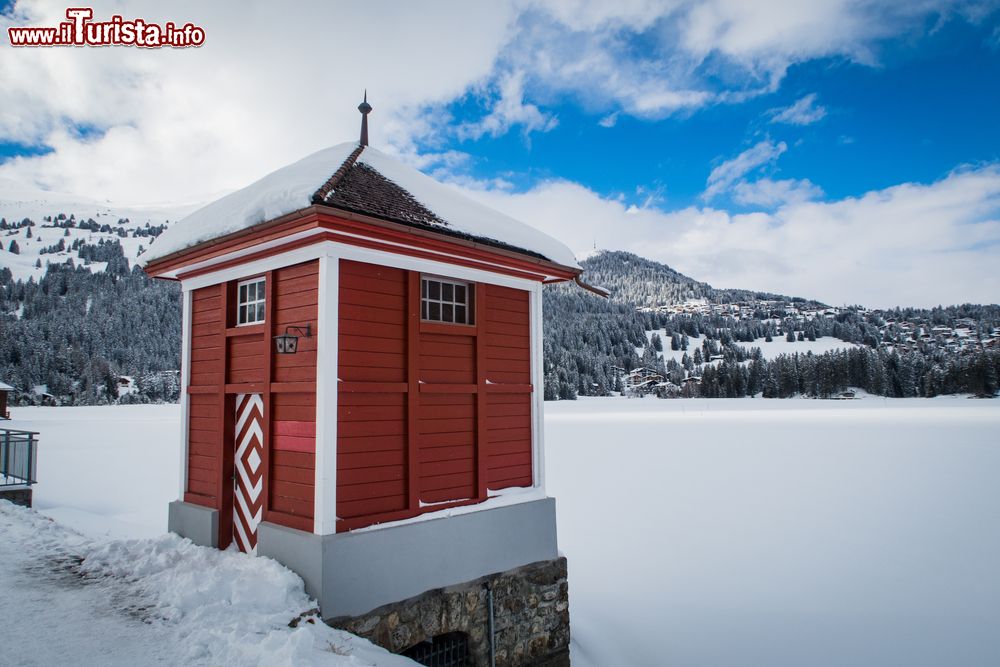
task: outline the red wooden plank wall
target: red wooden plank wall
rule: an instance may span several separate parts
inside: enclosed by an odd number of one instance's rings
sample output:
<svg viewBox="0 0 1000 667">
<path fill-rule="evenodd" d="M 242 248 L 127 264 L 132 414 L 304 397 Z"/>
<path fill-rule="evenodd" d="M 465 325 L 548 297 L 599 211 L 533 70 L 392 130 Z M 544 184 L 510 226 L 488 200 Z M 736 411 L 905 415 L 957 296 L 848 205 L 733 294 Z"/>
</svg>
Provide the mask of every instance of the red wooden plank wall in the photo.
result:
<svg viewBox="0 0 1000 667">
<path fill-rule="evenodd" d="M 265 341 L 260 333 L 249 334 L 243 335 L 236 335 L 227 337 L 226 374 L 226 384 L 253 383 L 259 383 L 264 381 L 264 349 Z"/>
<path fill-rule="evenodd" d="M 476 473 L 476 399 L 475 394 L 442 394 L 424 393 L 421 397 L 419 424 L 418 471 L 418 495 L 420 503 L 440 503 L 449 501 L 477 498 Z"/>
<path fill-rule="evenodd" d="M 285 333 L 287 327 L 311 328 L 312 336 L 306 338 L 301 331 L 293 330 L 291 334 L 299 336 L 296 354 L 272 355 L 271 383 L 270 444 L 271 449 L 268 521 L 308 531 L 313 529 L 315 493 L 315 427 L 316 405 L 315 394 L 318 315 L 318 260 L 273 271 L 273 283 L 269 345 L 273 336 Z M 274 391 L 275 383 L 305 383 L 312 388 L 308 391 Z"/>
<path fill-rule="evenodd" d="M 419 275 L 398 269 L 342 260 L 340 267 L 338 453 L 337 503 L 338 531 L 433 511 L 441 505 L 484 500 L 488 489 L 532 485 L 531 397 L 529 295 L 524 291 L 483 284 L 476 285 L 479 319 L 477 326 L 422 325 L 419 320 Z"/>
<path fill-rule="evenodd" d="M 230 475 L 232 439 L 232 415 L 226 413 L 233 393 L 260 393 L 264 397 L 266 430 L 265 459 L 269 475 L 265 476 L 265 520 L 311 532 L 314 513 L 316 337 L 318 322 L 318 261 L 313 261 L 269 272 L 267 319 L 263 325 L 235 327 L 234 305 L 237 281 L 192 291 L 191 341 L 189 388 L 189 412 L 188 487 L 184 500 L 221 510 L 220 531 L 223 543 L 226 539 L 225 523 L 230 521 Z M 293 355 L 275 355 L 271 350 L 273 336 L 285 332 L 286 326 L 311 326 L 311 338 L 299 333 L 298 352 Z"/>
<path fill-rule="evenodd" d="M 191 356 L 189 386 L 196 387 L 216 386 L 218 382 L 218 374 L 222 368 L 224 351 L 222 347 L 224 324 L 222 316 L 221 292 L 219 287 L 213 286 L 192 291 Z"/>
<path fill-rule="evenodd" d="M 185 501 L 209 507 L 217 507 L 219 500 L 218 480 L 221 468 L 223 416 L 218 393 L 219 376 L 224 366 L 225 341 L 221 291 L 218 286 L 213 286 L 192 291 L 190 369 L 189 386 L 196 390 L 215 390 L 217 393 L 196 393 L 189 396 L 187 482 Z"/>
<path fill-rule="evenodd" d="M 485 422 L 487 430 L 486 460 L 486 475 L 488 488 L 493 490 L 515 486 L 530 486 L 533 481 L 532 468 L 531 393 L 487 393 Z M 486 379 L 496 384 L 528 385 L 531 381 L 529 302 L 527 292 L 494 285 L 484 285 L 487 297 L 486 317 L 481 326 L 485 337 L 485 361 Z"/>
<path fill-rule="evenodd" d="M 308 323 L 311 327 L 313 335 L 308 338 L 297 331 L 290 332 L 299 336 L 297 352 L 293 354 L 274 355 L 271 382 L 316 382 L 316 333 L 318 322 L 318 262 L 314 261 L 274 271 L 274 302 L 272 336 L 285 333 L 286 327 L 293 326 L 304 328 Z"/>
<path fill-rule="evenodd" d="M 338 354 L 339 376 L 343 382 L 339 392 L 338 419 L 337 516 L 346 519 L 404 510 L 407 505 L 406 472 L 406 392 L 398 387 L 393 391 L 385 391 L 386 387 L 375 387 L 370 383 L 404 383 L 406 379 L 406 310 L 407 276 L 402 270 L 342 260 L 340 278 L 339 350 Z M 347 391 L 352 385 L 357 391 Z"/>
</svg>

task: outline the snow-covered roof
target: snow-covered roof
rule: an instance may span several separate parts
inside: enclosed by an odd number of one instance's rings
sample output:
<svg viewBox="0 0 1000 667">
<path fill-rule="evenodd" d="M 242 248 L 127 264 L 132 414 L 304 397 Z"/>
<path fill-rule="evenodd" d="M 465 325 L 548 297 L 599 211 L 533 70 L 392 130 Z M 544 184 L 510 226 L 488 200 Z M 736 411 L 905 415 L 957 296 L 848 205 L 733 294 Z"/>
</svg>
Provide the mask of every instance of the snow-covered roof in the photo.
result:
<svg viewBox="0 0 1000 667">
<path fill-rule="evenodd" d="M 379 150 L 351 142 L 327 148 L 280 169 L 245 187 L 203 207 L 168 228 L 141 258 L 145 264 L 201 243 L 243 230 L 315 204 L 327 205 L 535 255 L 564 266 L 580 268 L 573 253 L 562 243 L 539 230 L 473 200 Z"/>
<path fill-rule="evenodd" d="M 0 391 L 11 391 L 15 388 L 10 385 L 2 381 L 0 381 Z"/>
</svg>

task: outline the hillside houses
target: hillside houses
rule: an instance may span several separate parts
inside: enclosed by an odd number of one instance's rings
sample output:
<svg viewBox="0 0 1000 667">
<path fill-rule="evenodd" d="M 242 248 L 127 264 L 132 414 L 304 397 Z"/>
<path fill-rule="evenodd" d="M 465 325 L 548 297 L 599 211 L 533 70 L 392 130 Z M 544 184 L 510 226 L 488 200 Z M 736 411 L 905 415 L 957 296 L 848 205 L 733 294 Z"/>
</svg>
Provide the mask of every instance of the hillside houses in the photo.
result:
<svg viewBox="0 0 1000 667">
<path fill-rule="evenodd" d="M 705 297 L 671 304 L 638 307 L 638 312 L 666 316 L 698 316 L 704 318 L 727 318 L 733 322 L 751 322 L 771 323 L 774 335 L 786 335 L 789 331 L 804 331 L 812 324 L 815 329 L 820 322 L 848 321 L 862 321 L 878 333 L 877 340 L 867 342 L 873 346 L 881 344 L 901 352 L 920 350 L 924 352 L 940 349 L 955 353 L 982 351 L 1000 346 L 1000 333 L 988 327 L 982 327 L 976 319 L 969 317 L 955 318 L 951 323 L 942 323 L 923 316 L 897 317 L 892 311 L 872 310 L 859 306 L 838 307 L 789 299 L 744 299 L 732 302 L 713 302 Z"/>
<path fill-rule="evenodd" d="M 748 319 L 780 319 L 790 317 L 799 321 L 806 321 L 817 317 L 834 318 L 842 312 L 841 308 L 828 307 L 810 302 L 808 304 L 778 299 L 750 299 L 724 303 L 711 302 L 703 298 L 701 299 L 690 299 L 680 303 L 664 305 L 639 307 L 639 312 L 673 315 L 728 316 L 737 320 Z"/>
</svg>

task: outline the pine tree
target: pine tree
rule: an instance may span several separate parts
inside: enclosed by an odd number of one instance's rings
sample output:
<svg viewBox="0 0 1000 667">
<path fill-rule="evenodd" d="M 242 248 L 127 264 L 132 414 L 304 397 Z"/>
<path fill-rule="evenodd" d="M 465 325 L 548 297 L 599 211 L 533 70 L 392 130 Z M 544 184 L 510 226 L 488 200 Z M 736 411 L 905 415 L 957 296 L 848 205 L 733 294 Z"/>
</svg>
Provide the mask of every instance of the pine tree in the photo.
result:
<svg viewBox="0 0 1000 667">
<path fill-rule="evenodd" d="M 9 245 L 8 250 L 13 254 L 20 254 L 20 249 L 17 243 L 16 239 L 12 239 Z"/>
</svg>

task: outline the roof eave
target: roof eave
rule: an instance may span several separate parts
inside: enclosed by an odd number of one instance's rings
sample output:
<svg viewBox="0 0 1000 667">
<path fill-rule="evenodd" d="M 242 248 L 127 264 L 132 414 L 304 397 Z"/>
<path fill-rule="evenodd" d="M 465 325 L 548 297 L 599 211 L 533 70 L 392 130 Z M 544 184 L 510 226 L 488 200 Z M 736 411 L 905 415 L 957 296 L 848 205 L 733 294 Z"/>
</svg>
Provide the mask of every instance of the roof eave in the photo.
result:
<svg viewBox="0 0 1000 667">
<path fill-rule="evenodd" d="M 144 272 L 155 278 L 177 280 L 170 273 L 176 273 L 175 264 L 186 256 L 202 252 L 208 249 L 260 233 L 268 229 L 300 219 L 315 216 L 330 215 L 420 237 L 446 241 L 450 243 L 483 251 L 537 265 L 547 275 L 552 277 L 545 282 L 562 282 L 574 280 L 584 272 L 581 268 L 563 265 L 526 252 L 522 253 L 512 249 L 498 247 L 492 244 L 459 237 L 453 235 L 342 209 L 325 204 L 313 204 L 274 219 L 262 222 L 229 234 L 201 242 L 150 261 L 144 265 Z"/>
<path fill-rule="evenodd" d="M 338 217 L 365 223 L 395 231 L 403 232 L 419 237 L 445 240 L 451 243 L 535 264 L 544 269 L 554 272 L 550 275 L 558 276 L 565 275 L 561 280 L 570 280 L 584 272 L 581 268 L 566 266 L 527 252 L 519 252 L 510 247 L 505 248 L 486 242 L 464 238 L 448 233 L 402 223 L 393 220 L 362 214 L 328 205 L 314 205 L 321 212 L 332 211 Z"/>
</svg>

